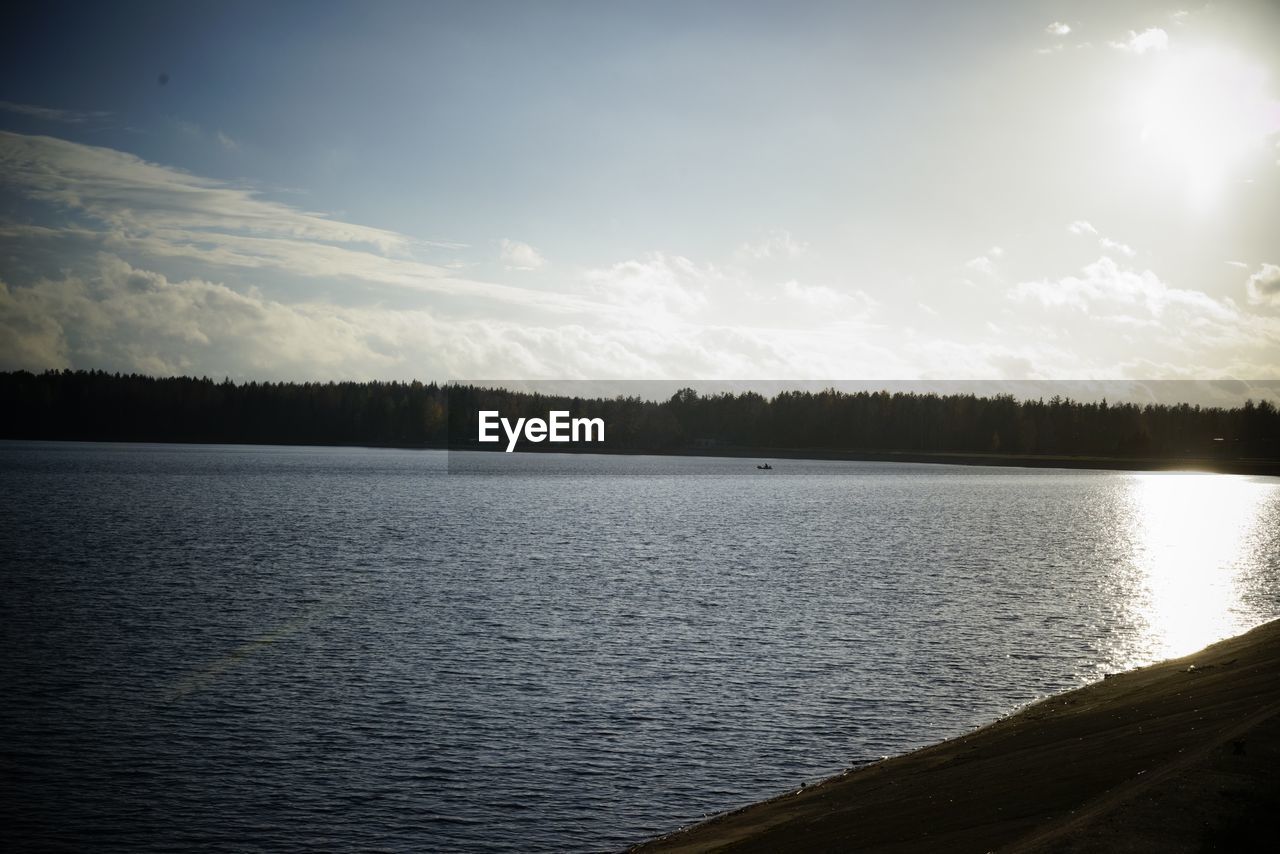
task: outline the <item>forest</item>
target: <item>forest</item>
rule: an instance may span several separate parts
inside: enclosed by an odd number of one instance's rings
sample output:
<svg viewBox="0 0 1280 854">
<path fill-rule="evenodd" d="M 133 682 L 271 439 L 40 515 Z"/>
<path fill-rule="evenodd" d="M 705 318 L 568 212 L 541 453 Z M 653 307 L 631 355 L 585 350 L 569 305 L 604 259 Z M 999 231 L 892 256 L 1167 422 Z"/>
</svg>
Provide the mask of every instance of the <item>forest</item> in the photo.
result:
<svg viewBox="0 0 1280 854">
<path fill-rule="evenodd" d="M 552 408 L 606 420 L 605 442 L 588 450 L 713 453 L 740 450 L 937 453 L 1148 458 L 1280 459 L 1280 413 L 1271 401 L 1249 401 L 1235 408 L 1077 401 L 1060 397 L 1019 400 L 1010 395 L 936 394 L 788 390 L 769 398 L 753 392 L 704 394 L 685 387 L 668 399 L 559 397 L 468 385 L 409 382 L 251 382 L 66 370 L 0 372 L 0 438 L 27 439 L 260 444 L 310 444 L 476 448 L 477 411 L 492 408 L 509 417 L 544 417 Z"/>
</svg>

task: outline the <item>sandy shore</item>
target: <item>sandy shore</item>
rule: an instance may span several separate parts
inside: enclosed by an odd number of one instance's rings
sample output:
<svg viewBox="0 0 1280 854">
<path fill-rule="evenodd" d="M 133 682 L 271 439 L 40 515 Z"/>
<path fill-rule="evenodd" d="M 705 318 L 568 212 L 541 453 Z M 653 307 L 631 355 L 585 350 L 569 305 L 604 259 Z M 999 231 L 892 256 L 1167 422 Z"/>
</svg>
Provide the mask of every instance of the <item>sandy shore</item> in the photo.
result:
<svg viewBox="0 0 1280 854">
<path fill-rule="evenodd" d="M 864 767 L 640 845 L 634 851 L 854 851 L 927 852 L 1228 851 L 1275 850 L 1280 802 L 1280 620 L 1185 657 L 1130 671 L 1038 703 L 996 723 L 942 743 Z"/>
</svg>

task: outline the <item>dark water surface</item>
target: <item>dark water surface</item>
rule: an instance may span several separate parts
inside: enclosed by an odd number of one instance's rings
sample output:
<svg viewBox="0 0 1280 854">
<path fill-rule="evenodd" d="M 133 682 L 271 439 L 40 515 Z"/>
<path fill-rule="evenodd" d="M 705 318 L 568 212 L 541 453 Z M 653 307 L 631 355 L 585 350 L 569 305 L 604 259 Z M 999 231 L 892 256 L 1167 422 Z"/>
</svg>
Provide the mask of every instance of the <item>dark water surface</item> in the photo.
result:
<svg viewBox="0 0 1280 854">
<path fill-rule="evenodd" d="M 609 850 L 865 761 L 951 736 L 1040 696 L 1140 663 L 1183 652 L 1280 614 L 1280 481 L 1266 478 L 788 461 L 766 474 L 746 460 L 471 454 L 388 450 L 0 443 L 0 621 L 4 800 L 0 837 L 27 849 L 199 850 Z"/>
</svg>

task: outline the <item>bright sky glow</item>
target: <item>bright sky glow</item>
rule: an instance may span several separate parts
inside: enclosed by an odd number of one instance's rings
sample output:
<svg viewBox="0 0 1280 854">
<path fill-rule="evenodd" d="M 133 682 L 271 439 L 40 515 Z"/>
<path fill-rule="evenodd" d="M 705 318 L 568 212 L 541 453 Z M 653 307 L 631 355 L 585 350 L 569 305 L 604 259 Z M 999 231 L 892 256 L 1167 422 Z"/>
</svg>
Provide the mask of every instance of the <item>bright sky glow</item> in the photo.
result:
<svg viewBox="0 0 1280 854">
<path fill-rule="evenodd" d="M 38 4 L 15 14 L 0 35 L 0 368 L 67 367 L 273 379 L 409 378 L 1166 379 L 1280 379 L 1280 19 L 1280 6 L 1260 0 L 1185 6 L 1161 2 L 641 3 L 246 3 Z"/>
<path fill-rule="evenodd" d="M 1193 204 L 1207 204 L 1224 196 L 1228 184 L 1250 156 L 1262 152 L 1269 138 L 1280 132 L 1280 101 L 1268 90 L 1269 76 L 1264 66 L 1250 63 L 1237 54 L 1216 48 L 1203 48 L 1158 59 L 1149 75 L 1136 86 L 1138 97 L 1136 112 L 1142 121 L 1141 141 L 1170 171 L 1170 180 L 1185 180 Z"/>
</svg>

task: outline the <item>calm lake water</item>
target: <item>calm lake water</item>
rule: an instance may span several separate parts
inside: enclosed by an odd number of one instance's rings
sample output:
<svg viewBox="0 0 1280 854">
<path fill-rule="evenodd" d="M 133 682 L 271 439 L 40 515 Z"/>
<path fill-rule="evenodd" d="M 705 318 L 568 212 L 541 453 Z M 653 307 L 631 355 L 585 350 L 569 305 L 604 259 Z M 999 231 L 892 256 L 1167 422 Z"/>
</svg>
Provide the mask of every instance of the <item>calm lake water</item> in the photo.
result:
<svg viewBox="0 0 1280 854">
<path fill-rule="evenodd" d="M 0 837 L 31 847 L 124 850 L 610 850 L 873 759 L 952 736 L 1041 696 L 1144 662 L 1191 650 L 1280 614 L 1280 480 L 1249 477 L 787 461 L 759 473 L 750 460 L 443 453 L 388 450 L 0 443 L 1 719 L 5 789 Z"/>
</svg>

